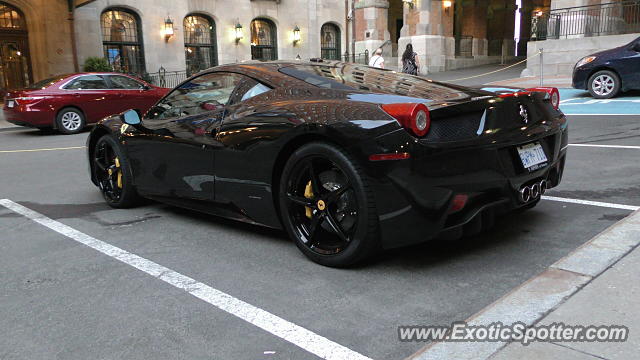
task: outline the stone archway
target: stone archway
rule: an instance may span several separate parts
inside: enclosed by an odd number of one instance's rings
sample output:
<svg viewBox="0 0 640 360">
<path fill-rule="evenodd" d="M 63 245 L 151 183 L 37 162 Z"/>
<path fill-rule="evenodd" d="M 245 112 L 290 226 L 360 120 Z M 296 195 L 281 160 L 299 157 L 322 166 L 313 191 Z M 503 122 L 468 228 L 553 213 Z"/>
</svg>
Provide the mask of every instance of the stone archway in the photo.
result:
<svg viewBox="0 0 640 360">
<path fill-rule="evenodd" d="M 18 8 L 6 2 L 0 1 L 0 87 L 4 91 L 27 87 L 33 80 L 27 25 L 26 19 L 22 11 Z"/>
</svg>

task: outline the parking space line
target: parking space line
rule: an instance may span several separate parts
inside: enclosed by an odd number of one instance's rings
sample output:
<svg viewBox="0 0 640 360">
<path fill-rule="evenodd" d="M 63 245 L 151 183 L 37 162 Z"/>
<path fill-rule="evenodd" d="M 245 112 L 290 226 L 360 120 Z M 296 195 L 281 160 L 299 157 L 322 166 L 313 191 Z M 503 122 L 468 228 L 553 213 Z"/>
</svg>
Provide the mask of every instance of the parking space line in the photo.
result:
<svg viewBox="0 0 640 360">
<path fill-rule="evenodd" d="M 619 145 L 610 145 L 590 144 L 569 144 L 569 146 L 580 147 L 589 147 L 606 148 L 610 148 L 629 149 L 639 149 L 640 151 L 640 146 Z"/>
<path fill-rule="evenodd" d="M 85 146 L 77 146 L 73 147 L 49 148 L 32 149 L 12 150 L 0 150 L 0 153 L 10 153 L 29 152 L 50 151 L 62 150 L 81 149 L 85 148 Z"/>
<path fill-rule="evenodd" d="M 624 205 L 622 204 L 609 203 L 593 201 L 577 199 L 566 198 L 550 196 L 542 196 L 542 199 L 547 200 L 561 202 L 571 203 L 584 205 L 588 205 L 600 207 L 620 209 L 634 211 L 639 210 L 640 208 L 639 206 Z"/>
<path fill-rule="evenodd" d="M 97 239 L 39 213 L 7 199 L 0 199 L 0 205 L 56 232 L 135 268 L 179 289 L 251 324 L 256 326 L 317 356 L 324 359 L 347 360 L 372 360 L 367 357 L 304 328 L 198 281 L 151 261 Z"/>
</svg>

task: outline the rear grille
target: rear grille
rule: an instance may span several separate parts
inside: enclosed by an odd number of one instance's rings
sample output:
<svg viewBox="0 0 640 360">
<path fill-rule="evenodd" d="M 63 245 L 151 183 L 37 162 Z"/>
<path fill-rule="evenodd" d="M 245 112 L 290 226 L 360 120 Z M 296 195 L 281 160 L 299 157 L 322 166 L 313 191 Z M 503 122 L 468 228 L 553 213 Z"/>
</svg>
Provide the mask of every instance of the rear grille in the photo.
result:
<svg viewBox="0 0 640 360">
<path fill-rule="evenodd" d="M 471 138 L 478 136 L 477 132 L 480 126 L 482 116 L 482 112 L 478 112 L 474 113 L 469 113 L 446 118 L 434 119 L 431 124 L 431 127 L 428 134 L 424 139 L 428 141 L 453 141 Z"/>
</svg>

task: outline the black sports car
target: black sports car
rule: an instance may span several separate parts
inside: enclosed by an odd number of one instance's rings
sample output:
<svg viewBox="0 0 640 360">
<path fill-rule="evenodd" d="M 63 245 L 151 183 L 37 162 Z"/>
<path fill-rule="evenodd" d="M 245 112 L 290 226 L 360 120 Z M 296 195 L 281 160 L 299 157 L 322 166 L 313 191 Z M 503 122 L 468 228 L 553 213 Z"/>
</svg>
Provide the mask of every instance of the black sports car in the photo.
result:
<svg viewBox="0 0 640 360">
<path fill-rule="evenodd" d="M 535 207 L 545 189 L 559 185 L 562 176 L 567 144 L 567 118 L 558 110 L 559 96 L 555 88 L 481 90 L 439 83 L 426 79 L 361 65 L 317 60 L 313 62 L 268 62 L 219 66 L 193 76 L 176 87 L 142 118 L 133 110 L 104 119 L 91 132 L 87 144 L 91 178 L 113 208 L 131 207 L 141 197 L 265 226 L 284 229 L 307 257 L 326 266 L 348 266 L 379 250 L 422 242 L 439 236 L 449 238 L 474 234 L 490 226 L 497 215 L 510 210 Z"/>
</svg>

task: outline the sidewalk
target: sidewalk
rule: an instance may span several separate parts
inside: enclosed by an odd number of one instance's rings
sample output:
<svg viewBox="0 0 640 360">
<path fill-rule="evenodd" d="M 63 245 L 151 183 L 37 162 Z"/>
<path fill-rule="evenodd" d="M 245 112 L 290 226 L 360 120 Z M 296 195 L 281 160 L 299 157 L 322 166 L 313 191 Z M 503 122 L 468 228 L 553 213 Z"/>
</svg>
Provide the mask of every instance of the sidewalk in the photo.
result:
<svg viewBox="0 0 640 360">
<path fill-rule="evenodd" d="M 502 80 L 491 82 L 486 85 L 508 86 L 515 87 L 528 88 L 540 86 L 540 78 L 535 76 L 525 77 Z M 543 75 L 543 86 L 561 88 L 572 88 L 572 78 L 569 76 L 552 76 L 544 77 Z"/>
<path fill-rule="evenodd" d="M 547 325 L 560 322 L 570 325 L 623 325 L 629 327 L 629 338 L 624 342 L 538 342 L 525 346 L 518 343 L 511 343 L 492 356 L 493 360 L 519 359 L 523 360 L 568 359 L 636 359 L 640 357 L 640 248 L 636 247 L 618 262 L 593 280 L 562 304 L 539 321 L 537 325 Z M 640 217 L 637 212 L 634 226 L 630 230 L 636 239 L 640 237 Z M 623 238 L 612 237 L 618 245 L 623 245 Z"/>
<path fill-rule="evenodd" d="M 534 342 L 526 346 L 516 342 L 511 343 L 488 341 L 432 342 L 407 359 L 416 360 L 439 360 L 444 359 L 471 360 L 481 359 L 504 360 L 517 359 L 521 360 L 582 359 L 586 360 L 601 359 L 638 359 L 640 352 L 640 246 L 640 209 L 610 227 L 555 263 L 538 275 L 530 279 L 501 298 L 466 320 L 467 324 L 474 326 L 486 326 L 499 322 L 506 325 L 522 322 L 528 326 L 548 325 L 561 322 L 570 326 L 625 326 L 629 329 L 627 341 L 621 342 Z"/>
</svg>

